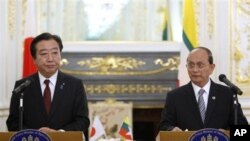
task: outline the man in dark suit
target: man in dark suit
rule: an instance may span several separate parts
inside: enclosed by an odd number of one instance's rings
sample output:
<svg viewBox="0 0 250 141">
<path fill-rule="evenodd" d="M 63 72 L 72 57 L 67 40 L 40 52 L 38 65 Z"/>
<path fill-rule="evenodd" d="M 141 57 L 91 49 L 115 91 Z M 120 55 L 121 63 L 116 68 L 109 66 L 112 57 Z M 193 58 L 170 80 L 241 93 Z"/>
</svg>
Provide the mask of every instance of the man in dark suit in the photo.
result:
<svg viewBox="0 0 250 141">
<path fill-rule="evenodd" d="M 159 127 L 159 130 L 176 131 L 193 130 L 197 130 L 205 128 L 214 128 L 224 130 L 229 129 L 230 125 L 234 125 L 234 114 L 233 93 L 231 89 L 223 85 L 217 84 L 210 79 L 210 76 L 215 68 L 215 64 L 213 64 L 213 58 L 212 54 L 210 50 L 204 47 L 199 47 L 191 51 L 187 58 L 187 68 L 188 72 L 191 82 L 168 93 L 167 96 L 165 106 L 162 112 L 162 115 Z M 241 108 L 239 104 L 237 117 L 238 119 L 238 124 L 248 124 L 248 123 L 243 113 Z"/>
<path fill-rule="evenodd" d="M 23 91 L 23 106 L 24 110 L 23 115 L 23 129 L 37 129 L 43 132 L 60 131 L 82 131 L 87 133 L 89 125 L 88 111 L 87 100 L 84 88 L 81 80 L 77 78 L 71 76 L 64 73 L 59 70 L 61 57 L 61 52 L 63 48 L 62 42 L 59 36 L 48 33 L 42 33 L 33 39 L 30 50 L 31 54 L 36 66 L 37 66 L 38 72 L 26 78 L 20 80 L 15 83 L 15 88 L 27 80 L 30 80 L 31 82 Z M 13 93 L 11 100 L 10 107 L 9 116 L 6 122 L 9 131 L 15 131 L 19 130 L 19 109 L 20 93 Z"/>
</svg>

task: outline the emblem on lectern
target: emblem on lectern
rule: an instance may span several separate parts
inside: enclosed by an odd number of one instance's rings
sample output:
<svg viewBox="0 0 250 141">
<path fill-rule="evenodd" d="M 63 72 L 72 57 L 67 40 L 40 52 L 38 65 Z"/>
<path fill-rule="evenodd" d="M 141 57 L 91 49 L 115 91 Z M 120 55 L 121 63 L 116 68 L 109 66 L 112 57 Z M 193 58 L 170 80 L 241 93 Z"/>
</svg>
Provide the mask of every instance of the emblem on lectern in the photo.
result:
<svg viewBox="0 0 250 141">
<path fill-rule="evenodd" d="M 51 140 L 48 135 L 40 131 L 32 129 L 25 129 L 27 130 L 22 130 L 16 133 L 11 137 L 10 141 L 51 141 Z"/>
<path fill-rule="evenodd" d="M 208 128 L 206 129 L 202 129 L 195 132 L 194 132 L 189 139 L 189 141 L 229 141 L 229 137 L 223 132 L 217 129 Z"/>
</svg>

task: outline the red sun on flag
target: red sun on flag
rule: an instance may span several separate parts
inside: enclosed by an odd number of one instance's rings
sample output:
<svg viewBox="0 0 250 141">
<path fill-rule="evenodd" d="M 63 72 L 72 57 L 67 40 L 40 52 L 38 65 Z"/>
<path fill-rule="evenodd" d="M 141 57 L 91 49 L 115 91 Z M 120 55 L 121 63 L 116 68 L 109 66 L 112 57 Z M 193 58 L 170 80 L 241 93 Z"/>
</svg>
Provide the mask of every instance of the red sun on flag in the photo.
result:
<svg viewBox="0 0 250 141">
<path fill-rule="evenodd" d="M 93 127 L 91 128 L 90 137 L 93 137 L 96 133 L 96 129 Z"/>
</svg>

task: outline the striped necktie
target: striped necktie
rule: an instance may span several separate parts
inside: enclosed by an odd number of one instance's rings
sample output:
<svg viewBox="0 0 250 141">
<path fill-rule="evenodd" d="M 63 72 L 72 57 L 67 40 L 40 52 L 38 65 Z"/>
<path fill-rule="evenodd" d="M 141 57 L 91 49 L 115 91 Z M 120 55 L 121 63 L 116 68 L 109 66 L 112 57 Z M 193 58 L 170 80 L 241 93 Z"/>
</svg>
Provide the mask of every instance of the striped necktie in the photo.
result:
<svg viewBox="0 0 250 141">
<path fill-rule="evenodd" d="M 198 102 L 200 113 L 203 123 L 204 123 L 205 119 L 206 110 L 205 107 L 205 103 L 203 97 L 203 95 L 205 91 L 204 89 L 200 89 L 198 93 L 199 97 L 198 98 Z"/>
</svg>

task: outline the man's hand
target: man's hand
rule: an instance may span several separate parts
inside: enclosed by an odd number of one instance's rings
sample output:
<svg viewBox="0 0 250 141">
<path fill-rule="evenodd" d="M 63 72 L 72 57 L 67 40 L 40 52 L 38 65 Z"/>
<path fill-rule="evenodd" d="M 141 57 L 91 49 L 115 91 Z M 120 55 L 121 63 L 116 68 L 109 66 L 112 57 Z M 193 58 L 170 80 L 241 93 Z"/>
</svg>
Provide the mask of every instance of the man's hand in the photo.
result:
<svg viewBox="0 0 250 141">
<path fill-rule="evenodd" d="M 184 131 L 178 127 L 174 127 L 171 131 Z"/>
<path fill-rule="evenodd" d="M 56 132 L 57 130 L 52 129 L 48 127 L 42 127 L 38 129 L 39 131 L 44 132 Z"/>
</svg>

